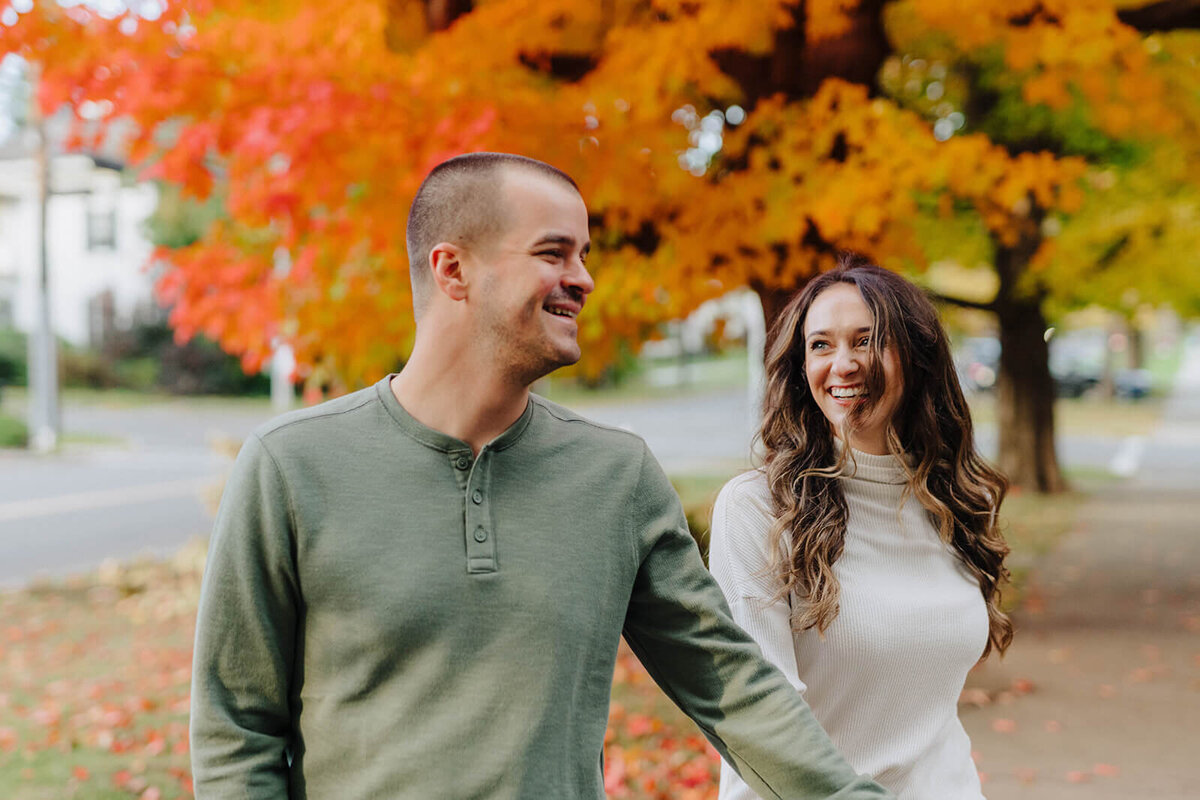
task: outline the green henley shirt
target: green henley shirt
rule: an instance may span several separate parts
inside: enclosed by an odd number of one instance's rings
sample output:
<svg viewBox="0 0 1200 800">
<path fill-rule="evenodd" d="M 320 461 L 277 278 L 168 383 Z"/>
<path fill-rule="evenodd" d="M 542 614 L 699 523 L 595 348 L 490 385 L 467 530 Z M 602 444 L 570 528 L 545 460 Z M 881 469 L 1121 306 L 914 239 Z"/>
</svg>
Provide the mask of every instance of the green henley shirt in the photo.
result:
<svg viewBox="0 0 1200 800">
<path fill-rule="evenodd" d="M 847 766 L 795 691 L 736 624 L 689 535 L 677 497 L 640 437 L 596 424 L 534 395 L 519 420 L 475 456 L 468 444 L 420 424 L 396 401 L 386 378 L 371 388 L 278 419 L 260 428 L 243 446 L 221 501 L 203 583 L 196 639 L 191 728 L 196 797 L 206 798 L 357 798 L 587 800 L 603 798 L 602 752 L 614 663 L 622 633 L 656 680 L 763 798 L 863 800 L 891 796 Z"/>
</svg>

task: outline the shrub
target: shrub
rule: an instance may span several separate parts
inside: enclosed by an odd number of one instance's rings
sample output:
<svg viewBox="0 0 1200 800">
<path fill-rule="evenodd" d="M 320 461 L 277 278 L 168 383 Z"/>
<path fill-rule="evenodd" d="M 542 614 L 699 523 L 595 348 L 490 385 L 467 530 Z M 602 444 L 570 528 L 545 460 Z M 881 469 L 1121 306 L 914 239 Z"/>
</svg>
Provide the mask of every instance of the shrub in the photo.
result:
<svg viewBox="0 0 1200 800">
<path fill-rule="evenodd" d="M 118 388 L 121 384 L 112 360 L 94 351 L 77 349 L 60 345 L 58 355 L 58 362 L 60 379 L 62 387 L 100 389 Z"/>
<path fill-rule="evenodd" d="M 0 330 L 0 386 L 27 385 L 27 345 L 25 335 L 15 330 Z"/>
<path fill-rule="evenodd" d="M 26 425 L 19 419 L 0 413 L 0 447 L 10 448 L 25 447 L 28 442 L 28 431 Z"/>
</svg>

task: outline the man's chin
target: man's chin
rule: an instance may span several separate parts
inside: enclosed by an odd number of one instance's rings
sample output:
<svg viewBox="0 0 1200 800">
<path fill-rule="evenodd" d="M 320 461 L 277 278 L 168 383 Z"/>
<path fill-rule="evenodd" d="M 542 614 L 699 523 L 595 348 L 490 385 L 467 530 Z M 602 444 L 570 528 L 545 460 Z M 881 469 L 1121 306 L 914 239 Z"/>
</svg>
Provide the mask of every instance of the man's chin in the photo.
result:
<svg viewBox="0 0 1200 800">
<path fill-rule="evenodd" d="M 574 351 L 567 351 L 558 353 L 546 373 L 548 375 L 561 368 L 571 366 L 579 362 L 582 354 L 577 347 Z"/>
<path fill-rule="evenodd" d="M 581 350 L 577 347 L 573 349 L 565 349 L 548 355 L 544 361 L 531 369 L 528 374 L 524 376 L 527 385 L 531 385 L 536 381 L 548 376 L 561 368 L 576 364 L 581 359 Z"/>
</svg>

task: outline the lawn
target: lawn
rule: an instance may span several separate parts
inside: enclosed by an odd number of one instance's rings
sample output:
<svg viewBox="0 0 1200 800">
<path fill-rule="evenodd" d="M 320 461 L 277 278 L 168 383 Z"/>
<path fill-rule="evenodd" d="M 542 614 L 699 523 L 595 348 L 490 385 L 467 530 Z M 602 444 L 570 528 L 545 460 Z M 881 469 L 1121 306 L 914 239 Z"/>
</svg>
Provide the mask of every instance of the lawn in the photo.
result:
<svg viewBox="0 0 1200 800">
<path fill-rule="evenodd" d="M 204 547 L 196 542 L 170 561 L 110 564 L 87 576 L 0 593 L 0 785 L 4 800 L 168 800 L 192 797 L 187 736 L 191 647 Z M 717 756 L 694 727 L 659 691 L 635 657 L 623 645 L 615 672 L 605 758 L 609 797 L 650 800 L 710 800 L 716 796 Z M 1075 491 L 1053 497 L 1013 494 L 1005 504 L 1002 522 L 1013 551 L 1009 561 L 1015 581 L 1005 605 L 1016 606 L 1028 570 L 1072 527 L 1080 502 L 1113 478 L 1103 474 L 1070 474 Z M 1060 431 L 1100 430 L 1127 435 L 1149 432 L 1159 416 L 1159 403 L 1123 404 L 1065 400 L 1059 407 Z M 697 539 L 706 545 L 710 509 L 718 489 L 731 475 L 708 473 L 674 476 Z M 698 392 L 725 384 L 739 367 L 737 359 L 723 359 L 690 376 Z M 645 382 L 633 382 L 613 400 L 679 393 Z M 549 396 L 568 402 L 581 402 L 570 386 L 550 387 Z M 985 397 L 974 410 L 986 424 L 990 411 Z M 117 397 L 112 402 L 138 403 L 139 397 Z M 234 403 L 264 403 L 257 398 Z"/>
<path fill-rule="evenodd" d="M 191 650 L 204 547 L 196 542 L 170 561 L 107 565 L 93 574 L 0 594 L 0 749 L 0 782 L 5 800 L 168 800 L 192 797 L 187 736 Z M 714 750 L 660 692 L 632 653 L 622 644 L 615 673 L 609 730 L 606 740 L 606 786 L 610 797 L 673 800 L 713 799 L 719 763 Z"/>
<path fill-rule="evenodd" d="M 158 800 L 191 796 L 187 733 L 191 641 L 204 548 L 197 544 L 182 551 L 172 562 L 106 565 L 94 574 L 56 584 L 44 584 L 0 595 L 0 762 L 0 785 L 11 800 L 129 799 Z"/>
<path fill-rule="evenodd" d="M 168 800 L 191 797 L 187 731 L 191 645 L 205 546 L 197 541 L 169 561 L 108 564 L 92 574 L 0 594 L 0 784 L 5 800 Z M 606 786 L 610 797 L 649 800 L 710 800 L 715 797 L 719 763 L 714 750 L 657 688 L 631 652 L 622 645 L 615 674 L 606 750 Z M 1082 492 L 1051 498 L 1015 496 L 1006 504 L 1005 523 L 1013 548 L 1014 573 L 1020 581 L 1031 564 L 1071 526 Z M 676 484 L 702 539 L 707 530 L 708 510 L 718 488 L 729 476 L 706 474 L 676 477 Z M 1098 476 L 1077 477 L 1078 482 L 1094 488 Z"/>
</svg>

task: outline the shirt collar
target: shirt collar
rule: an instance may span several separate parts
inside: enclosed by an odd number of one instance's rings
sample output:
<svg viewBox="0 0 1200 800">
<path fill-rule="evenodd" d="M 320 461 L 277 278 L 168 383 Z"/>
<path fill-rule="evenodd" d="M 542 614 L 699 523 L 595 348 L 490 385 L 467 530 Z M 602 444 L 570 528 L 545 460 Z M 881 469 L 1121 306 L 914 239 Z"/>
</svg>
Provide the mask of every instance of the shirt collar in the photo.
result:
<svg viewBox="0 0 1200 800">
<path fill-rule="evenodd" d="M 395 373 L 386 376 L 376 383 L 375 387 L 380 400 L 385 408 L 397 423 L 403 432 L 426 447 L 444 452 L 453 452 L 471 449 L 469 444 L 462 440 L 427 426 L 416 419 L 399 403 L 391 389 L 390 383 Z M 534 407 L 533 400 L 529 399 L 522 415 L 503 432 L 484 446 L 488 450 L 496 451 L 505 449 L 515 443 L 522 435 L 532 419 Z"/>
</svg>

